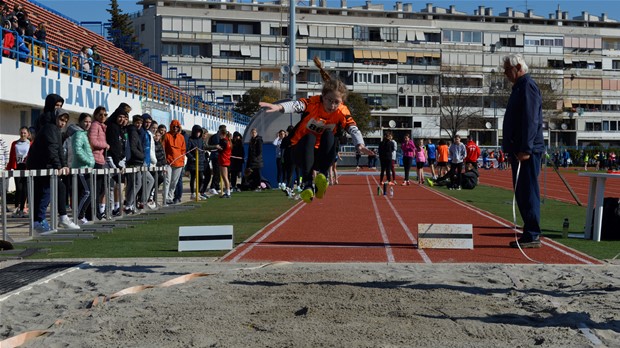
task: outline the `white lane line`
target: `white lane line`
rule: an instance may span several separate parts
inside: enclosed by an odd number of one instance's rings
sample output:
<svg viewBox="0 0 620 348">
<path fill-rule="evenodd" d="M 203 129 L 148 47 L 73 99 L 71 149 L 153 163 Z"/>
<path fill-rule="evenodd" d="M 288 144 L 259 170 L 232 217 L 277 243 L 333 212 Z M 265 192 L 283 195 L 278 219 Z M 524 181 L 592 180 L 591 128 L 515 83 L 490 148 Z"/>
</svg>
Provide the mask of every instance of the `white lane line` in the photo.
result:
<svg viewBox="0 0 620 348">
<path fill-rule="evenodd" d="M 378 226 L 384 243 L 387 256 L 388 262 L 395 262 L 391 247 L 381 217 L 379 213 L 377 204 L 375 200 L 373 189 L 367 175 L 366 180 L 374 210 L 377 221 Z"/>
<path fill-rule="evenodd" d="M 417 239 L 415 238 L 410 230 L 403 220 L 401 216 L 398 212 L 396 207 L 391 203 L 391 200 L 384 196 L 400 224 L 403 229 L 413 244 L 417 244 Z M 424 250 L 417 248 L 418 252 L 425 263 L 432 263 L 431 259 L 427 255 Z M 378 181 L 373 176 L 373 181 L 378 185 Z"/>
<path fill-rule="evenodd" d="M 283 216 L 288 215 L 277 224 L 273 227 L 257 240 L 251 242 L 252 244 L 235 256 L 230 262 L 235 263 L 249 252 L 258 244 L 264 240 L 268 237 L 287 221 L 291 218 L 305 206 L 305 203 L 301 202 L 296 206 L 294 206 L 279 216 L 276 220 L 279 219 Z M 265 226 L 248 239 L 251 241 L 255 236 L 260 234 L 268 226 Z M 243 242 L 241 245 L 236 248 L 231 253 L 241 246 L 247 243 Z M 225 260 L 228 254 L 221 259 Z"/>
<path fill-rule="evenodd" d="M 479 214 L 496 223 L 500 225 L 508 228 L 513 229 L 512 223 L 508 223 L 500 220 L 495 216 L 488 212 L 482 210 L 476 207 L 470 205 L 450 196 L 424 186 L 423 188 L 431 191 L 438 195 L 443 197 L 459 205 Z M 557 247 L 561 244 L 547 238 L 543 238 L 543 243 L 565 255 L 581 262 L 588 264 L 595 264 L 588 260 L 583 258 L 576 254 Z"/>
</svg>

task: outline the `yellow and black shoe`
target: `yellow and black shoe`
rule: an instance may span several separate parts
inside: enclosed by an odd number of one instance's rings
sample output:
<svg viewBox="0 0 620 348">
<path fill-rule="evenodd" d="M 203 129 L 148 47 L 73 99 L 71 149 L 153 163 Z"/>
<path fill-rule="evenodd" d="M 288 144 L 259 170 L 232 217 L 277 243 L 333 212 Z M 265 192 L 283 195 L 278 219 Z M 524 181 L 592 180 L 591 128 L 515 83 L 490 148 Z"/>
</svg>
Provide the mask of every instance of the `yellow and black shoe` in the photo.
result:
<svg viewBox="0 0 620 348">
<path fill-rule="evenodd" d="M 302 200 L 306 203 L 310 203 L 313 201 L 314 195 L 314 190 L 311 188 L 306 188 L 299 195 Z"/>
<path fill-rule="evenodd" d="M 314 184 L 316 188 L 316 197 L 320 199 L 322 199 L 324 196 L 328 186 L 328 181 L 325 175 L 321 173 L 319 173 L 314 179 Z"/>
</svg>

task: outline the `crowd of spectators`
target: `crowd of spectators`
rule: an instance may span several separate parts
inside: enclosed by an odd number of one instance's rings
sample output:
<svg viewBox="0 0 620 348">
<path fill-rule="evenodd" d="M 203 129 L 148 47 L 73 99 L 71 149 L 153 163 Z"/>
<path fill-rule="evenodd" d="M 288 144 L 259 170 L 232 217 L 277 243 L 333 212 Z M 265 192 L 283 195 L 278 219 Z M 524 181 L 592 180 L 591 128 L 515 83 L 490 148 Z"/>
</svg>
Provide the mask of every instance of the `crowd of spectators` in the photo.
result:
<svg viewBox="0 0 620 348">
<path fill-rule="evenodd" d="M 34 223 L 34 230 L 39 233 L 47 233 L 53 230 L 46 218 L 47 210 L 51 199 L 57 199 L 59 227 L 69 229 L 79 229 L 81 224 L 88 224 L 97 219 L 107 219 L 109 214 L 116 216 L 135 214 L 144 209 L 155 209 L 157 205 L 153 198 L 163 182 L 164 205 L 181 203 L 184 174 L 191 174 L 190 181 L 191 198 L 207 199 L 215 194 L 228 199 L 235 190 L 260 188 L 260 178 L 257 185 L 249 185 L 255 180 L 251 175 L 238 182 L 244 162 L 244 151 L 240 133 L 230 134 L 224 124 L 220 126 L 216 134 L 209 134 L 208 130 L 196 125 L 192 127 L 191 135 L 182 130 L 179 120 L 172 120 L 168 128 L 164 125 L 159 125 L 148 113 L 131 115 L 132 107 L 122 102 L 109 116 L 105 107 L 99 106 L 91 114 L 86 112 L 80 114 L 76 123 L 69 123 L 70 113 L 62 108 L 65 100 L 57 94 L 51 94 L 46 97 L 44 108 L 32 132 L 26 126 L 19 129 L 20 138 L 9 146 L 0 138 L 0 165 L 8 170 L 55 170 L 58 176 L 57 197 L 52 197 L 49 175 L 36 176 L 34 180 L 34 200 L 30 202 Z M 74 205 L 78 224 L 68 217 L 67 211 L 69 192 L 72 188 L 69 178 L 70 169 L 88 169 L 122 168 L 123 175 L 112 175 L 108 186 L 103 175 L 97 175 L 96 186 L 92 188 L 89 171 L 82 171 L 78 176 L 78 199 Z M 16 194 L 14 217 L 25 217 L 27 210 L 27 190 L 26 179 L 18 176 L 15 180 Z M 262 139 L 254 131 L 248 167 L 259 174 L 262 163 Z M 91 198 L 94 194 L 97 207 L 91 208 Z M 154 170 L 154 166 L 164 168 L 163 172 Z M 193 185 L 197 177 L 200 184 Z"/>
</svg>

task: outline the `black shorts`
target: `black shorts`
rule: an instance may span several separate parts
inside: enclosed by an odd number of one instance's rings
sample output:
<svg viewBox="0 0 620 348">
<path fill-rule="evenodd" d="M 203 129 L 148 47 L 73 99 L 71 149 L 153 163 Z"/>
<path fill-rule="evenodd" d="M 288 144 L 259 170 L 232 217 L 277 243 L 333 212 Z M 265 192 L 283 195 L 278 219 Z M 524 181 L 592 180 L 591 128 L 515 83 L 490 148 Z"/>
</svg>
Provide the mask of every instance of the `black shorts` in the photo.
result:
<svg viewBox="0 0 620 348">
<path fill-rule="evenodd" d="M 423 162 L 416 162 L 416 168 L 418 169 L 422 169 L 424 167 L 425 163 Z"/>
<path fill-rule="evenodd" d="M 428 161 L 427 162 L 429 166 L 436 164 L 436 159 L 434 158 L 430 158 L 426 160 Z"/>
<path fill-rule="evenodd" d="M 448 162 L 438 162 L 438 166 L 441 167 L 446 167 L 448 166 Z"/>
</svg>

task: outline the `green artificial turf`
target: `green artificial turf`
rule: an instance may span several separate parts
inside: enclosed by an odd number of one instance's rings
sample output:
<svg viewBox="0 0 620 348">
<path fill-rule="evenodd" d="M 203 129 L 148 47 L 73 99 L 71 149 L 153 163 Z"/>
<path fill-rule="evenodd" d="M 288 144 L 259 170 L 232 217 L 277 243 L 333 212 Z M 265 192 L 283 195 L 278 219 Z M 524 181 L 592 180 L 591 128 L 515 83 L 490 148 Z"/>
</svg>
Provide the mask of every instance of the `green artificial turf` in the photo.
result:
<svg viewBox="0 0 620 348">
<path fill-rule="evenodd" d="M 294 205 L 297 201 L 286 199 L 281 191 L 274 191 L 268 190 L 261 192 L 249 192 L 233 193 L 232 199 L 222 199 L 215 197 L 205 201 L 186 203 L 197 205 L 195 209 L 161 216 L 156 220 L 146 221 L 131 228 L 117 228 L 111 233 L 98 233 L 96 240 L 77 239 L 71 244 L 55 245 L 51 247 L 49 252 L 33 254 L 32 258 L 118 258 L 141 257 L 210 257 L 221 256 L 226 253 L 222 251 L 188 252 L 177 252 L 179 226 L 224 225 L 232 224 L 234 228 L 234 241 L 235 245 L 245 240 Z"/>
</svg>

